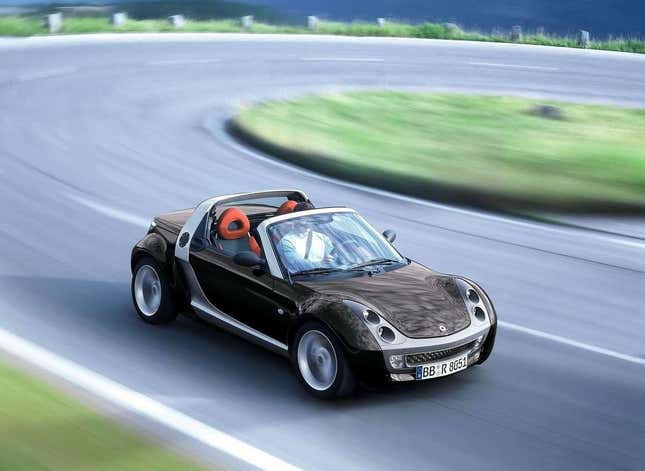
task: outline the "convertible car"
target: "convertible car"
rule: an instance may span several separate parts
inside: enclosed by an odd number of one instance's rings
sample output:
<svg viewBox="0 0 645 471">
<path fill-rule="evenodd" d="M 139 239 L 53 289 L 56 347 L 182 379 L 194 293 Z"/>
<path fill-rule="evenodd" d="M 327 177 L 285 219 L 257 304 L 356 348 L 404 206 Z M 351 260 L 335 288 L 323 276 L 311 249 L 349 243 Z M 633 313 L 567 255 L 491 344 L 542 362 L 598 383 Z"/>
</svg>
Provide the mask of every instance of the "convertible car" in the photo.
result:
<svg viewBox="0 0 645 471">
<path fill-rule="evenodd" d="M 322 399 L 349 394 L 357 385 L 384 382 L 418 381 L 450 375 L 485 361 L 493 350 L 497 321 L 491 300 L 477 283 L 463 277 L 437 273 L 401 255 L 393 245 L 395 234 L 390 229 L 380 234 L 353 209 L 342 207 L 315 208 L 305 193 L 295 190 L 278 190 L 213 197 L 195 207 L 155 217 L 145 237 L 134 246 L 131 257 L 132 297 L 139 317 L 150 324 L 169 324 L 180 312 L 203 319 L 290 358 L 297 376 L 306 389 Z"/>
</svg>

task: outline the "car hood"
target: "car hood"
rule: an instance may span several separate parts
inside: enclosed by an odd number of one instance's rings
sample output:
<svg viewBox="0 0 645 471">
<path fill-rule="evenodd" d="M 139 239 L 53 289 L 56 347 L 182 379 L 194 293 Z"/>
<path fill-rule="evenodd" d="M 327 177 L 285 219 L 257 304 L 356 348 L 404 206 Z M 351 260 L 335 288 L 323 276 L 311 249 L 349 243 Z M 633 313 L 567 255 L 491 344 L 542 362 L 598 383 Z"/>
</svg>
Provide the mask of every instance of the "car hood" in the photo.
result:
<svg viewBox="0 0 645 471">
<path fill-rule="evenodd" d="M 375 310 L 403 334 L 412 338 L 422 338 L 446 336 L 467 328 L 470 324 L 470 317 L 454 277 L 434 272 L 413 262 L 404 267 L 376 274 L 372 276 L 365 275 L 348 279 L 320 280 L 301 283 L 321 294 L 329 295 L 358 302 Z"/>
</svg>

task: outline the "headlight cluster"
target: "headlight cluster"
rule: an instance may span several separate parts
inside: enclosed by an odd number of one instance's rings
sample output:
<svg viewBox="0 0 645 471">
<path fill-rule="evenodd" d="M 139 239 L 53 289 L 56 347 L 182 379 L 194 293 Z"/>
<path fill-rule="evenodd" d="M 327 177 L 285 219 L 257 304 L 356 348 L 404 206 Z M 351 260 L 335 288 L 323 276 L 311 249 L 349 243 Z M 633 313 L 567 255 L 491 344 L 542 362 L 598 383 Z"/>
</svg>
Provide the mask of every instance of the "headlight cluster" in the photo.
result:
<svg viewBox="0 0 645 471">
<path fill-rule="evenodd" d="M 457 278 L 456 281 L 467 308 L 472 317 L 479 322 L 484 322 L 487 320 L 488 316 L 486 308 L 481 297 L 475 288 L 465 281 L 461 279 Z"/>
<path fill-rule="evenodd" d="M 396 344 L 404 342 L 405 338 L 400 334 L 396 330 L 391 324 L 384 319 L 375 311 L 357 302 L 345 299 L 344 304 L 350 308 L 355 314 L 363 320 L 380 345 L 387 344 Z"/>
</svg>

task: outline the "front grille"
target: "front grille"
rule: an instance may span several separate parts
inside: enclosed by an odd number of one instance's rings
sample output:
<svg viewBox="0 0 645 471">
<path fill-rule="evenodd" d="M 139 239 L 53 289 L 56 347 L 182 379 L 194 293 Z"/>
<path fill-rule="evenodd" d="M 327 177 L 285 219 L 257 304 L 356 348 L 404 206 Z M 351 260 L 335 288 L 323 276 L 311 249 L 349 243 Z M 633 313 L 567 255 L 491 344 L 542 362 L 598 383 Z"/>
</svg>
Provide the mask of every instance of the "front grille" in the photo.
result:
<svg viewBox="0 0 645 471">
<path fill-rule="evenodd" d="M 409 354 L 405 356 L 405 362 L 408 367 L 410 367 L 428 363 L 437 361 L 464 353 L 472 348 L 476 341 L 473 341 L 467 344 L 455 347 L 449 349 Z"/>
</svg>

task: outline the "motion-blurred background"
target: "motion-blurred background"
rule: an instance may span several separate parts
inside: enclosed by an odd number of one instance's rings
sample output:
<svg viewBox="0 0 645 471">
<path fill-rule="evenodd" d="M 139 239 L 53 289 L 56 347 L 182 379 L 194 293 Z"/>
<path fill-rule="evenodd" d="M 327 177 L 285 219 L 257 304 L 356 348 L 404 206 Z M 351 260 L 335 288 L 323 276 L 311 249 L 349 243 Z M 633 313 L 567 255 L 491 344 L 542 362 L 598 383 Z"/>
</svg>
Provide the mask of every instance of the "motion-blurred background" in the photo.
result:
<svg viewBox="0 0 645 471">
<path fill-rule="evenodd" d="M 348 1 L 324 0 L 40 2 L 0 1 L 0 469 L 126 469 L 247 468 L 260 455 L 260 467 L 279 469 L 287 464 L 306 469 L 645 469 L 645 307 L 645 3 L 641 1 L 554 0 Z M 130 250 L 156 214 L 193 206 L 208 196 L 272 188 L 303 188 L 319 206 L 346 205 L 356 208 L 380 229 L 394 228 L 400 252 L 440 272 L 461 274 L 479 282 L 493 297 L 500 321 L 496 350 L 486 365 L 426 384 L 366 392 L 341 403 L 319 403 L 302 392 L 285 361 L 241 340 L 183 317 L 167 328 L 150 328 L 137 320 L 130 298 Z"/>
<path fill-rule="evenodd" d="M 230 18 L 245 15 L 254 15 L 259 19 L 300 25 L 304 16 L 315 15 L 328 20 L 345 21 L 371 21 L 378 17 L 414 23 L 427 21 L 439 23 L 452 22 L 471 30 L 490 32 L 496 29 L 508 29 L 512 26 L 519 24 L 530 30 L 541 28 L 548 32 L 561 35 L 574 34 L 579 29 L 591 30 L 600 37 L 615 36 L 638 37 L 642 36 L 642 20 L 645 15 L 645 5 L 637 0 L 620 0 L 608 2 L 597 0 L 544 0 L 540 1 L 524 0 L 438 0 L 434 1 L 414 0 L 357 0 L 349 2 L 334 0 L 231 0 L 141 1 L 66 1 L 54 2 L 23 0 L 2 0 L 3 12 L 25 12 L 37 10 L 46 5 L 50 8 L 76 6 L 106 6 L 126 11 L 135 19 L 154 19 L 181 11 L 194 19 Z"/>
</svg>

